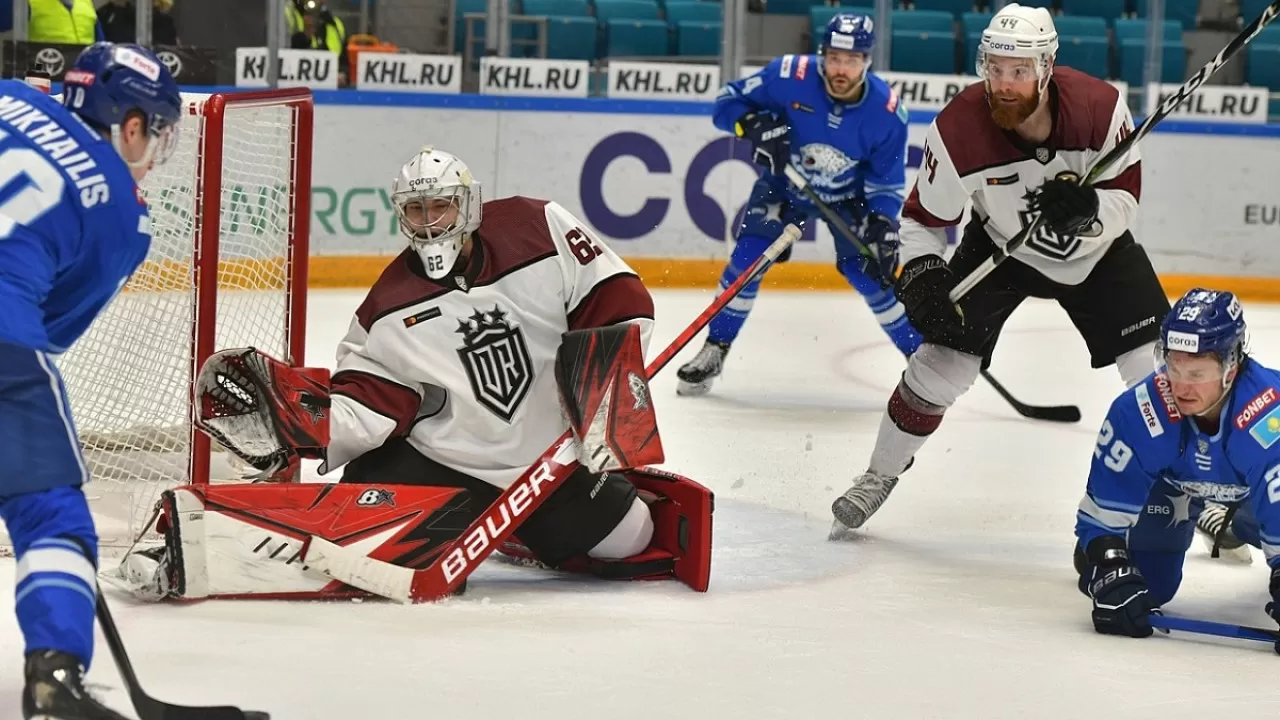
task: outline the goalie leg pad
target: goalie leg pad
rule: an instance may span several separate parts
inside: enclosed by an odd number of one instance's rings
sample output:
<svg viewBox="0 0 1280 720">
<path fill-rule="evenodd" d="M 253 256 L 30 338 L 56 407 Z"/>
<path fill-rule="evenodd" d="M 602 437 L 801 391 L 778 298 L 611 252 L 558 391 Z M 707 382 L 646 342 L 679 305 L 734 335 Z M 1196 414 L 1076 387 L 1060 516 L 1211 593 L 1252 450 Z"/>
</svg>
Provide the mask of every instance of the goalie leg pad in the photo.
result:
<svg viewBox="0 0 1280 720">
<path fill-rule="evenodd" d="M 164 552 L 132 553 L 125 558 L 122 575 L 130 575 L 136 595 L 182 599 L 330 599 L 369 597 L 366 593 L 332 579 L 302 563 L 304 544 L 313 534 L 345 547 L 357 547 L 368 557 L 415 569 L 426 567 L 446 544 L 457 538 L 483 508 L 465 489 L 347 484 L 284 484 L 256 483 L 215 486 L 183 486 L 164 493 L 163 506 L 166 544 Z"/>
<path fill-rule="evenodd" d="M 626 477 L 648 505 L 652 517 L 653 535 L 649 547 L 643 552 L 625 559 L 608 561 L 587 557 L 578 557 L 564 564 L 561 569 L 590 573 L 606 579 L 627 580 L 665 579 L 673 576 L 696 591 L 705 592 L 709 589 L 711 561 L 712 517 L 714 509 L 714 497 L 710 490 L 687 478 L 654 468 L 641 468 L 627 472 Z"/>
</svg>

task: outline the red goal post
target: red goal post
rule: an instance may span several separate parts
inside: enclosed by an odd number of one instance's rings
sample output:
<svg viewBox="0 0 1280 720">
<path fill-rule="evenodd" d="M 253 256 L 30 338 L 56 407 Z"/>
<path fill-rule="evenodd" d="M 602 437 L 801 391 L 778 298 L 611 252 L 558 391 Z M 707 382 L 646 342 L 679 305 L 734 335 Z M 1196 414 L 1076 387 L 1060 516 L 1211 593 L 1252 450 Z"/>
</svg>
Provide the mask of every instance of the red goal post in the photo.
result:
<svg viewBox="0 0 1280 720">
<path fill-rule="evenodd" d="M 177 485 L 239 478 L 248 468 L 217 448 L 193 426 L 193 379 L 202 362 L 216 350 L 249 345 L 299 365 L 304 361 L 314 103 L 308 88 L 184 95 L 186 106 L 177 152 L 166 164 L 153 168 L 140 186 L 151 210 L 152 247 L 145 262 L 80 341 L 55 361 L 65 382 L 91 481 L 85 487 L 105 555 L 124 551 L 145 526 L 162 491 Z"/>
</svg>

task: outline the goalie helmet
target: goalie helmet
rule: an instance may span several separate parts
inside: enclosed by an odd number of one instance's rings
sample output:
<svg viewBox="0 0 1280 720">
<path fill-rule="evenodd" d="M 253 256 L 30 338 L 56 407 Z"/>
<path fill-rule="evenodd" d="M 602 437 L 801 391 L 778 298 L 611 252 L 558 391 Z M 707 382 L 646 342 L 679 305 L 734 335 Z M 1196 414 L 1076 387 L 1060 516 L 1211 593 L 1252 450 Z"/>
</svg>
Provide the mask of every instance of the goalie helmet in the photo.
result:
<svg viewBox="0 0 1280 720">
<path fill-rule="evenodd" d="M 1187 293 L 1175 303 L 1162 323 L 1160 337 L 1157 347 L 1157 361 L 1162 369 L 1167 369 L 1168 353 L 1178 351 L 1196 355 L 1209 354 L 1215 355 L 1221 364 L 1223 387 L 1228 387 L 1232 371 L 1239 367 L 1246 351 L 1247 328 L 1239 299 L 1231 292 L 1195 288 Z"/>
<path fill-rule="evenodd" d="M 1041 7 L 1025 7 L 1015 3 L 1004 6 L 992 19 L 983 33 L 977 49 L 976 70 L 980 79 L 987 80 L 988 59 L 992 56 L 1033 59 L 1039 89 L 1043 91 L 1049 80 L 1054 59 L 1059 48 L 1058 35 L 1049 10 Z"/>
<path fill-rule="evenodd" d="M 482 210 L 481 185 L 475 180 L 466 164 L 450 153 L 426 146 L 404 165 L 393 181 L 392 199 L 402 232 L 421 259 L 428 277 L 439 280 L 449 274 L 470 235 L 480 227 Z"/>
</svg>

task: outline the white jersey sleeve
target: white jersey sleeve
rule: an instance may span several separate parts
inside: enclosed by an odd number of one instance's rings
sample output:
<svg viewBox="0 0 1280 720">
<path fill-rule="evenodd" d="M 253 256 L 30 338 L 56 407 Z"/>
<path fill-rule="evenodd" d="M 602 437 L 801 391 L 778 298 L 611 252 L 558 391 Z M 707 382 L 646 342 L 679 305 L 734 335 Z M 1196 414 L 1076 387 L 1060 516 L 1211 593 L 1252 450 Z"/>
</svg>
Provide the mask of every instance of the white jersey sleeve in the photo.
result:
<svg viewBox="0 0 1280 720">
<path fill-rule="evenodd" d="M 931 254 L 943 256 L 946 250 L 945 228 L 959 224 L 971 194 L 960 177 L 940 133 L 935 119 L 927 132 L 922 163 L 905 206 L 899 235 L 901 243 L 900 260 L 904 264 L 915 258 Z"/>
<path fill-rule="evenodd" d="M 1100 227 L 1097 236 L 1085 240 L 1097 246 L 1101 246 L 1117 238 L 1132 227 L 1138 211 L 1138 198 L 1136 194 L 1140 188 L 1140 152 L 1138 144 L 1134 143 L 1105 171 L 1094 181 L 1093 186 L 1097 191 L 1099 202 L 1098 223 Z M 1107 140 L 1101 149 L 1088 161 L 1091 168 L 1134 131 L 1133 120 L 1126 102 L 1121 95 L 1114 108 Z"/>
<path fill-rule="evenodd" d="M 408 430 L 417 414 L 422 401 L 421 385 L 408 379 L 411 369 L 391 367 L 371 351 L 371 346 L 388 338 L 371 338 L 358 319 L 354 317 L 346 335 L 338 346 L 336 368 L 331 381 L 330 442 L 327 448 L 325 462 L 319 470 L 322 474 L 380 446 L 394 434 L 402 434 Z M 376 333 L 386 329 L 375 324 L 372 329 Z"/>
<path fill-rule="evenodd" d="M 652 302 L 637 275 L 621 257 L 591 231 L 586 225 L 558 203 L 548 202 L 545 206 L 548 229 L 557 249 L 565 286 L 565 306 L 569 329 L 580 329 L 628 322 L 640 325 L 643 349 L 647 352 L 653 326 Z"/>
</svg>

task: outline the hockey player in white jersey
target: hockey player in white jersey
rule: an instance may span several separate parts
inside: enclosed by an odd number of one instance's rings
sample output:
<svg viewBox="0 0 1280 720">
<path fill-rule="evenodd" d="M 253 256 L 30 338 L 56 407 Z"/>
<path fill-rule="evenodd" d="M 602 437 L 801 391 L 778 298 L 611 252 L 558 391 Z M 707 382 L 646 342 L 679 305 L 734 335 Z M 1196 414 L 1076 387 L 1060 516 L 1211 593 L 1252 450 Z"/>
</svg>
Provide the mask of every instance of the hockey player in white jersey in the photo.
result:
<svg viewBox="0 0 1280 720">
<path fill-rule="evenodd" d="M 572 335 L 590 332 L 606 345 L 629 333 L 634 345 L 616 344 L 639 365 L 653 325 L 653 300 L 636 274 L 579 220 L 557 203 L 517 196 L 482 203 L 480 186 L 460 158 L 429 146 L 414 154 L 393 181 L 391 197 L 410 247 L 386 268 L 357 311 L 337 351 L 336 371 L 291 367 L 250 349 L 226 349 L 206 363 L 200 377 L 203 428 L 266 473 L 300 457 L 322 459 L 321 475 L 342 474 L 340 483 L 277 484 L 261 483 L 179 488 L 163 498 L 167 549 L 132 557 L 125 572 L 155 597 L 338 597 L 356 592 L 297 561 L 309 535 L 362 548 L 369 557 L 416 569 L 426 566 L 567 430 L 560 398 L 578 392 L 556 357 Z M 709 571 L 710 493 L 690 480 L 642 468 L 593 474 L 580 464 L 521 525 L 504 552 L 560 569 L 592 572 L 613 578 L 674 576 L 704 590 Z M 610 416 L 608 433 L 617 434 L 652 412 L 642 366 L 615 395 L 628 418 Z"/>
<path fill-rule="evenodd" d="M 1140 199 L 1141 165 L 1136 145 L 1089 187 L 1077 180 L 1134 129 L 1125 99 L 1110 83 L 1055 64 L 1058 37 L 1048 10 L 1011 4 L 998 11 L 981 37 L 976 62 L 980 82 L 968 87 L 944 108 L 927 132 L 922 165 L 904 209 L 900 238 L 903 267 L 896 288 L 910 320 L 924 338 L 888 402 L 867 472 L 833 503 L 833 534 L 860 527 L 879 509 L 947 411 L 971 386 L 990 359 L 1004 322 L 1026 297 L 1054 298 L 1067 313 L 1087 345 L 1094 369 L 1115 364 L 1127 388 L 1143 380 L 1154 368 L 1152 351 L 1169 303 L 1146 254 L 1130 233 Z M 1041 229 L 955 305 L 948 295 L 957 284 L 1040 214 L 1045 219 Z M 958 225 L 968 202 L 972 201 L 971 219 L 951 260 L 944 260 L 946 227 Z"/>
</svg>

